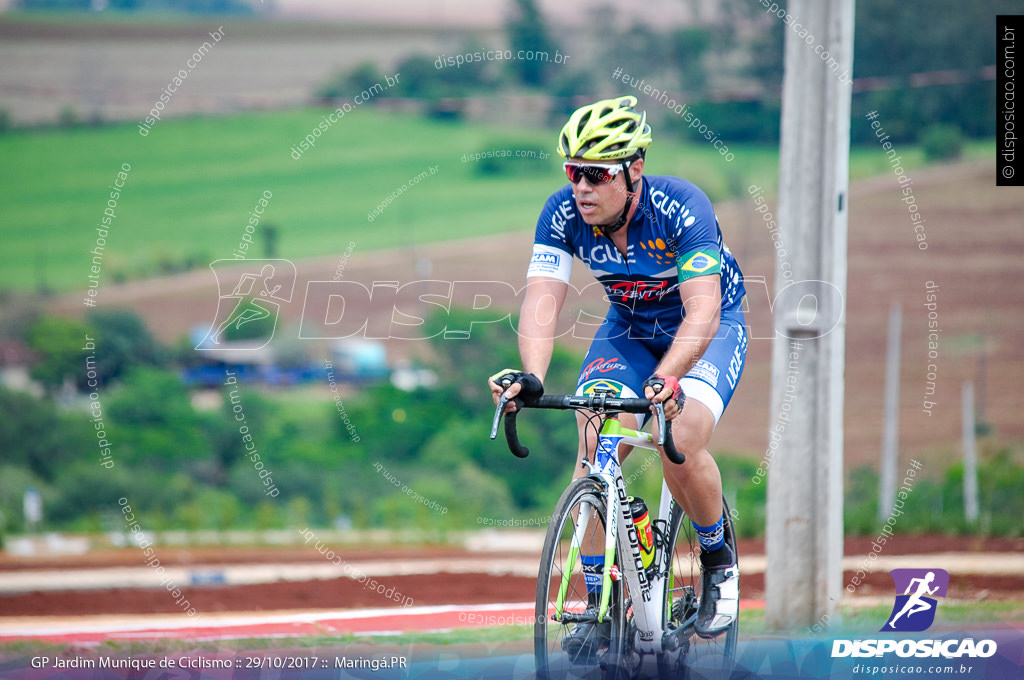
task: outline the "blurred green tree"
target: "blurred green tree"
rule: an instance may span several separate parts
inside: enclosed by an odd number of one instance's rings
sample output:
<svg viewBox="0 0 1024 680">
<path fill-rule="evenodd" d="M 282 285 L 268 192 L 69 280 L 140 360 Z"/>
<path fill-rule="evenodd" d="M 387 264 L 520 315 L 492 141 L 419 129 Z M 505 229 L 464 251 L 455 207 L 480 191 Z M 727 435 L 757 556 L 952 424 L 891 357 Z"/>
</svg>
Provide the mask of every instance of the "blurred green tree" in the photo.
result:
<svg viewBox="0 0 1024 680">
<path fill-rule="evenodd" d="M 506 31 L 510 48 L 513 54 L 513 60 L 508 66 L 520 83 L 529 86 L 543 87 L 549 83 L 556 52 L 558 46 L 552 38 L 542 14 L 534 0 L 515 0 L 513 13 L 506 23 Z M 531 51 L 534 55 L 546 53 L 548 58 L 520 58 L 521 53 L 527 56 Z"/>
<path fill-rule="evenodd" d="M 0 419 L 0 448 L 5 463 L 22 466 L 44 480 L 52 481 L 67 462 L 94 453 L 98 456 L 92 427 L 87 424 L 84 416 L 62 415 L 51 400 L 47 398 L 39 399 L 25 392 L 16 392 L 0 387 L 0 411 L 6 415 Z"/>
<path fill-rule="evenodd" d="M 86 356 L 96 356 L 95 349 L 89 349 L 87 343 L 96 341 L 98 332 L 92 324 L 67 319 L 52 317 L 43 317 L 29 327 L 26 339 L 28 346 L 40 358 L 30 369 L 31 376 L 40 382 L 49 393 L 53 393 L 67 380 L 82 388 L 86 388 Z"/>
<path fill-rule="evenodd" d="M 142 319 L 132 310 L 98 308 L 90 311 L 87 317 L 90 324 L 96 331 L 96 363 L 101 385 L 107 384 L 114 380 L 123 379 L 133 367 L 146 366 L 165 366 L 170 355 L 167 349 L 154 339 Z"/>
<path fill-rule="evenodd" d="M 706 90 L 709 78 L 706 59 L 713 42 L 712 35 L 708 29 L 701 27 L 685 27 L 671 32 L 667 37 L 667 52 L 670 57 L 668 61 L 676 66 L 680 74 L 679 81 L 682 89 L 686 91 L 702 93 Z"/>
<path fill-rule="evenodd" d="M 127 465 L 143 467 L 164 471 L 190 471 L 190 466 L 199 461 L 208 461 L 212 454 L 210 437 L 205 425 L 207 421 L 193 409 L 189 393 L 175 373 L 147 367 L 140 367 L 128 374 L 120 388 L 110 396 L 106 404 L 110 427 L 111 439 L 116 445 L 119 458 Z"/>
</svg>

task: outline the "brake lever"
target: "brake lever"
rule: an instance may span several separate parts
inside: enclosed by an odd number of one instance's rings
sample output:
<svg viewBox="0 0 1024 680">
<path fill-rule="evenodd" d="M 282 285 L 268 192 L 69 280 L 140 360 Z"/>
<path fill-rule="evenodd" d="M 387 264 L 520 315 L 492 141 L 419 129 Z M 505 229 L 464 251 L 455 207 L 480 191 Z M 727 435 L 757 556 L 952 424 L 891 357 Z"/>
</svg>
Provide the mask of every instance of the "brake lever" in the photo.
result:
<svg viewBox="0 0 1024 680">
<path fill-rule="evenodd" d="M 501 417 L 503 415 L 506 404 L 510 401 L 503 394 L 500 398 L 493 418 L 490 439 L 494 440 L 496 438 Z"/>
<path fill-rule="evenodd" d="M 663 402 L 659 402 L 652 405 L 654 406 L 658 427 L 658 437 L 659 441 L 657 443 L 658 446 L 663 446 L 665 442 L 666 432 L 666 418 L 665 418 Z"/>
<path fill-rule="evenodd" d="M 672 462 L 678 464 L 683 464 L 686 459 L 685 454 L 678 451 L 671 435 L 671 422 L 667 421 L 665 416 L 663 402 L 653 404 L 655 410 L 655 414 L 657 419 L 659 431 L 659 438 L 658 445 L 662 447 L 665 452 L 667 458 Z"/>
<path fill-rule="evenodd" d="M 514 382 L 509 378 L 504 376 L 498 383 L 503 389 L 501 396 L 498 403 L 492 423 L 492 427 L 490 437 L 492 440 L 496 438 L 501 417 L 504 413 L 505 407 L 508 402 L 513 400 L 506 397 L 505 394 Z"/>
</svg>

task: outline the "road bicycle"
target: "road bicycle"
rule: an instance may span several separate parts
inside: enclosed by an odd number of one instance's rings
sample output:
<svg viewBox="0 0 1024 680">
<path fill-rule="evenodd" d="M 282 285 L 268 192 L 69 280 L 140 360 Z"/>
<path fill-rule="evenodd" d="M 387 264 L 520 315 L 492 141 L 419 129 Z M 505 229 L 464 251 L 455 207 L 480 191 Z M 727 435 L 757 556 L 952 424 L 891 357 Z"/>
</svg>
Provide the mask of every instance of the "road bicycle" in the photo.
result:
<svg viewBox="0 0 1024 680">
<path fill-rule="evenodd" d="M 674 501 L 663 479 L 657 518 L 650 523 L 655 547 L 652 563 L 646 567 L 618 456 L 618 446 L 625 445 L 655 450 L 662 445 L 669 460 L 682 465 L 686 458 L 676 450 L 662 406 L 645 399 L 615 397 L 614 393 L 597 391 L 592 395 L 546 395 L 525 403 L 517 398 L 517 407 L 588 411 L 601 421 L 595 453 L 584 461 L 589 473 L 568 485 L 557 504 L 547 532 L 539 569 L 534 628 L 534 647 L 537 675 L 540 680 L 575 677 L 597 677 L 620 680 L 638 677 L 652 656 L 660 678 L 696 677 L 698 669 L 714 677 L 731 666 L 738 638 L 738 619 L 712 640 L 699 637 L 694 628 L 700 597 L 699 541 L 683 509 Z M 580 550 L 586 545 L 604 552 L 605 565 L 599 607 L 589 604 Z M 502 396 L 492 424 L 491 439 L 495 438 L 503 413 L 506 439 L 512 453 L 524 459 L 530 451 L 519 442 L 516 426 L 518 410 L 504 414 L 506 400 Z M 562 647 L 577 625 L 609 622 L 603 633 L 596 635 L 586 654 Z M 653 409 L 658 423 L 659 442 L 652 434 L 624 427 L 615 415 L 621 413 L 647 414 Z M 724 497 L 725 539 L 736 555 L 735 530 Z"/>
</svg>

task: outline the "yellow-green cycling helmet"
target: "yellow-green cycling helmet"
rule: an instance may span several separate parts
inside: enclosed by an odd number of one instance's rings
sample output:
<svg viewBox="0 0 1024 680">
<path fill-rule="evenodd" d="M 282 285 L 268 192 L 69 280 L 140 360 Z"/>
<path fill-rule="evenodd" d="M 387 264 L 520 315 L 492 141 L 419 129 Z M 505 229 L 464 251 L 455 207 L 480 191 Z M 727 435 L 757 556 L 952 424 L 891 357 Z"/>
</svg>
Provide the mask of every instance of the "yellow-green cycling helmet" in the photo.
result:
<svg viewBox="0 0 1024 680">
<path fill-rule="evenodd" d="M 559 138 L 559 154 L 563 157 L 599 161 L 609 161 L 625 159 L 644 153 L 651 142 L 651 131 L 646 122 L 646 113 L 633 111 L 638 101 L 634 96 L 624 96 L 616 98 L 603 100 L 576 109 L 562 129 Z"/>
</svg>

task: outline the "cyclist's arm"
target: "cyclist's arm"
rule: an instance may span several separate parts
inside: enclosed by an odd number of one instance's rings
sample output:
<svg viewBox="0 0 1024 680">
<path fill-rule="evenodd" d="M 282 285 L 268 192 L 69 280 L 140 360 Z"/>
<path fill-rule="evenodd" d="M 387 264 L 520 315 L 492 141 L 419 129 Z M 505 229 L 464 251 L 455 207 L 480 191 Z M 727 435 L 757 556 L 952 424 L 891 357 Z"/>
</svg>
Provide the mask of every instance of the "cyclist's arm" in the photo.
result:
<svg viewBox="0 0 1024 680">
<path fill-rule="evenodd" d="M 532 277 L 527 280 L 525 296 L 521 309 L 518 330 L 518 344 L 524 371 L 535 374 L 543 383 L 553 352 L 555 330 L 558 317 L 565 300 L 569 284 L 559 279 L 543 277 Z"/>
<path fill-rule="evenodd" d="M 527 285 L 521 310 L 518 332 L 518 345 L 524 373 L 533 373 L 543 383 L 552 356 L 556 323 L 567 293 L 573 261 L 573 245 L 567 231 L 567 220 L 571 215 L 571 192 L 564 188 L 547 199 L 538 219 L 532 255 L 526 277 Z M 496 383 L 489 381 L 496 404 L 503 390 Z M 507 392 L 510 398 L 519 393 L 520 384 L 513 384 Z"/>
<path fill-rule="evenodd" d="M 543 384 L 553 351 L 555 327 L 568 290 L 568 284 L 559 279 L 544 277 L 529 277 L 527 281 L 527 285 L 523 303 L 521 307 L 518 331 L 518 343 L 523 371 L 537 376 Z M 503 389 L 492 381 L 489 382 L 496 405 Z M 517 395 L 521 387 L 517 382 L 508 389 L 509 398 Z M 510 411 L 516 410 L 514 404 L 510 403 L 505 408 Z"/>
<path fill-rule="evenodd" d="M 679 291 L 685 312 L 685 316 L 668 351 L 663 357 L 656 370 L 658 374 L 681 378 L 691 370 L 703 354 L 718 330 L 721 308 L 720 276 L 715 274 L 690 278 L 680 284 Z M 661 401 L 670 394 L 664 390 L 656 401 Z"/>
</svg>

